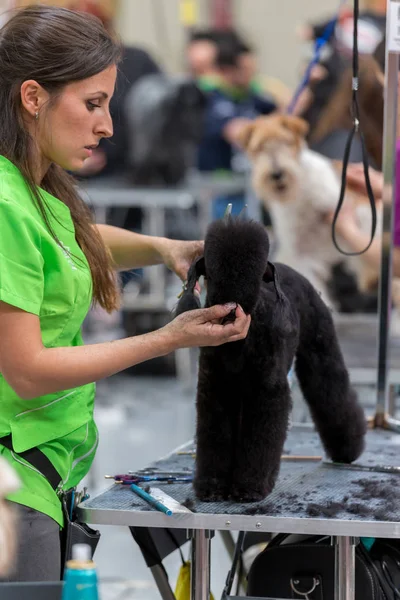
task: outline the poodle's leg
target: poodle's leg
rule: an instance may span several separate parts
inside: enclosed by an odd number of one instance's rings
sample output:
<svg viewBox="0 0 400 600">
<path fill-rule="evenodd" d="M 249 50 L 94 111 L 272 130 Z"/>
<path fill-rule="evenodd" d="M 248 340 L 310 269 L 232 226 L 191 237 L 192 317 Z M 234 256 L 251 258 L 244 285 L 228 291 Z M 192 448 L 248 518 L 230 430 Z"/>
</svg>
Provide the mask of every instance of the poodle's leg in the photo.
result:
<svg viewBox="0 0 400 600">
<path fill-rule="evenodd" d="M 273 489 L 279 472 L 281 455 L 286 436 L 291 402 L 289 389 L 286 374 L 282 373 L 278 378 L 267 373 L 266 380 L 257 389 L 249 384 L 254 389 L 243 398 L 240 436 L 238 445 L 235 449 L 236 458 L 233 481 L 230 494 L 233 499 L 240 502 L 251 502 L 263 500 Z"/>
<path fill-rule="evenodd" d="M 302 317 L 300 339 L 296 360 L 296 373 L 305 399 L 309 406 L 311 413 L 327 454 L 335 461 L 349 463 L 357 459 L 364 449 L 364 438 L 366 431 L 366 419 L 362 408 L 358 402 L 356 393 L 350 386 L 349 377 L 338 342 L 331 314 L 316 292 L 310 287 L 308 299 L 310 309 L 305 317 Z"/>
<path fill-rule="evenodd" d="M 196 470 L 193 484 L 196 495 L 203 501 L 220 501 L 228 497 L 233 469 L 233 443 L 238 413 L 234 398 L 230 392 L 228 382 L 224 387 L 224 381 L 216 381 L 216 370 L 212 369 L 204 370 L 204 361 L 200 360 L 199 378 L 197 400 L 197 426 L 196 439 L 197 443 L 196 460 Z"/>
</svg>

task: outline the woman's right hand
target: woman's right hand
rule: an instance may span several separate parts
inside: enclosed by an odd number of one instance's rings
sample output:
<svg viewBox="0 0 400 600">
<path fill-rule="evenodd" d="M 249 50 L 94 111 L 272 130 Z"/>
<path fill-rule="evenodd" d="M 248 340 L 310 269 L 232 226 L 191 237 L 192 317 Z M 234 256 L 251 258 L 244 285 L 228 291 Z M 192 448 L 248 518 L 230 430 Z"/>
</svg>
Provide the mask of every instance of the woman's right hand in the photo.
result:
<svg viewBox="0 0 400 600">
<path fill-rule="evenodd" d="M 160 330 L 167 334 L 174 339 L 177 348 L 191 347 L 218 346 L 228 342 L 232 342 L 244 339 L 247 335 L 251 320 L 251 316 L 245 314 L 242 308 L 235 303 L 230 303 L 223 305 L 216 305 L 209 308 L 194 310 L 186 312 L 180 315 Z M 232 312 L 235 309 L 235 321 L 224 324 L 221 323 L 222 319 Z"/>
<path fill-rule="evenodd" d="M 366 195 L 367 193 L 364 171 L 364 167 L 362 163 L 354 163 L 348 165 L 347 174 L 347 183 L 357 191 Z M 383 192 L 383 174 L 369 166 L 369 174 L 372 190 L 376 199 L 381 199 Z"/>
</svg>

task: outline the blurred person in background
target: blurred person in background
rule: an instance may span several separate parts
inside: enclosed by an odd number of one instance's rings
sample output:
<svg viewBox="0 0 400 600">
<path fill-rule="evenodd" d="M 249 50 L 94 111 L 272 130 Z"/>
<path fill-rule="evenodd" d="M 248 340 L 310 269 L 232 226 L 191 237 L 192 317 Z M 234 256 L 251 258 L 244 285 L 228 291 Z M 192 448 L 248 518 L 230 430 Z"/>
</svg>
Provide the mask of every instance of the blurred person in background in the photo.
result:
<svg viewBox="0 0 400 600">
<path fill-rule="evenodd" d="M 350 251 L 359 252 L 367 246 L 370 240 L 370 234 L 361 231 L 353 208 L 344 204 L 336 223 L 337 233 L 346 241 Z M 396 176 L 395 191 L 395 202 L 393 220 L 393 277 L 400 277 L 400 178 Z M 347 183 L 355 190 L 365 195 L 367 194 L 363 164 L 357 163 L 349 165 L 347 173 Z M 381 232 L 377 231 L 369 249 L 360 256 L 368 264 L 376 270 L 380 270 L 382 241 Z M 378 210 L 382 210 L 382 198 L 384 186 L 383 174 L 370 167 L 369 171 L 371 184 Z M 400 142 L 398 142 L 396 152 L 396 174 L 400 172 Z M 334 214 L 328 214 L 328 221 L 333 222 Z"/>
<path fill-rule="evenodd" d="M 235 29 L 222 29 L 208 28 L 210 29 L 195 30 L 190 33 L 186 49 L 186 60 L 188 71 L 199 83 L 205 90 L 214 85 L 219 76 L 216 60 L 219 46 L 227 41 L 232 41 L 237 44 L 247 45 L 245 41 Z M 249 87 L 253 92 L 259 95 L 270 95 L 277 104 L 283 107 L 290 101 L 291 91 L 278 79 L 264 75 L 260 75 L 258 71 L 257 58 L 253 50 L 250 49 L 242 60 L 242 70 L 248 71 Z"/>
<path fill-rule="evenodd" d="M 376 99 L 376 104 L 371 100 L 368 115 L 364 115 L 362 123 L 367 131 L 371 125 L 370 121 L 381 124 L 375 138 L 380 140 L 378 148 L 380 159 L 382 155 L 383 127 L 383 97 L 385 62 L 385 39 L 384 37 L 374 52 L 375 65 L 373 69 L 374 76 L 380 84 L 379 98 Z M 369 242 L 369 235 L 360 231 L 354 211 L 351 207 L 344 205 L 336 224 L 337 231 L 347 243 L 351 251 L 358 252 L 367 246 Z M 400 119 L 398 114 L 398 122 L 395 170 L 395 202 L 393 218 L 393 277 L 400 277 L 400 134 Z M 347 182 L 354 190 L 367 195 L 363 166 L 362 162 L 348 165 L 347 176 Z M 379 269 L 381 261 L 381 247 L 382 243 L 381 232 L 377 231 L 373 242 L 370 247 L 361 257 L 374 268 Z M 382 198 L 384 186 L 383 173 L 371 167 L 369 168 L 370 178 L 378 210 L 382 210 Z M 334 215 L 330 214 L 328 218 L 332 223 Z M 400 92 L 400 73 L 398 79 L 399 94 Z M 376 70 L 376 65 L 379 65 L 379 71 Z M 400 105 L 397 110 L 400 112 Z M 368 138 L 366 134 L 366 143 Z"/>
<path fill-rule="evenodd" d="M 127 163 L 126 157 L 129 151 L 129 139 L 127 135 L 127 125 L 123 109 L 126 97 L 133 85 L 144 76 L 161 72 L 160 68 L 149 54 L 141 48 L 122 45 L 122 59 L 118 68 L 115 92 L 110 104 L 110 112 L 113 119 L 114 132 L 112 138 L 102 140 L 97 149 L 85 163 L 79 174 L 86 177 L 97 176 L 106 176 L 122 174 L 126 173 Z M 95 0 L 72 0 L 66 6 L 70 9 L 91 14 L 100 19 L 107 30 L 112 30 L 112 16 L 105 6 Z M 136 227 L 141 223 L 135 222 Z M 135 220 L 140 216 L 136 215 Z"/>
<path fill-rule="evenodd" d="M 108 139 L 102 139 L 90 158 L 86 160 L 84 165 L 76 175 L 80 178 L 87 179 L 103 177 L 122 176 L 129 174 L 129 162 L 128 158 L 130 150 L 129 130 L 124 108 L 127 96 L 132 88 L 140 79 L 149 75 L 161 73 L 161 69 L 147 52 L 139 47 L 122 45 L 122 56 L 118 67 L 115 92 L 110 102 L 110 111 L 113 121 L 113 136 Z M 130 231 L 142 232 L 143 212 L 140 207 L 132 207 L 128 208 L 115 206 L 107 209 L 107 223 L 124 228 Z M 94 0 L 67 0 L 67 8 L 93 15 L 101 20 L 106 30 L 111 31 L 113 24 L 113 14 L 105 5 Z M 120 318 L 117 314 L 108 315 L 98 307 L 92 314 L 93 318 L 100 319 L 100 325 L 114 327 L 120 325 Z M 141 269 L 135 269 L 121 274 L 120 279 L 123 288 L 132 279 L 141 279 L 143 275 Z"/>
<path fill-rule="evenodd" d="M 202 77 L 211 75 L 215 73 L 215 62 L 217 50 L 216 35 L 216 31 L 212 29 L 206 29 L 202 30 L 196 30 L 190 33 L 188 42 L 186 48 L 186 60 L 188 71 L 196 80 Z"/>
<path fill-rule="evenodd" d="M 217 45 L 214 70 L 211 76 L 202 78 L 198 84 L 207 92 L 207 101 L 203 135 L 198 152 L 198 167 L 200 171 L 210 173 L 245 173 L 248 168 L 247 160 L 237 144 L 238 133 L 244 124 L 262 114 L 266 115 L 278 109 L 273 100 L 254 90 L 255 63 L 252 49 L 235 35 L 222 35 Z M 213 200 L 212 219 L 218 219 L 224 214 L 227 203 L 232 203 L 232 214 L 238 214 L 244 205 L 244 194 L 219 197 Z"/>
<path fill-rule="evenodd" d="M 320 115 L 330 100 L 332 95 L 340 84 L 344 72 L 351 64 L 353 41 L 353 11 L 346 5 L 341 7 L 338 20 L 335 27 L 331 32 L 326 44 L 323 49 L 320 63 L 315 70 L 311 81 L 302 98 L 302 106 L 295 112 L 309 123 L 311 136 L 319 121 Z M 365 9 L 360 12 L 358 27 L 359 52 L 361 56 L 369 56 L 373 54 L 384 36 L 386 24 L 385 11 L 382 4 L 387 0 L 370 0 L 366 5 Z M 301 39 L 308 42 L 314 42 L 325 34 L 330 20 L 327 20 L 302 26 L 299 31 Z"/>
<path fill-rule="evenodd" d="M 352 103 L 352 82 L 353 74 L 352 67 L 348 66 L 344 71 L 336 88 L 333 92 L 325 107 L 320 113 L 318 121 L 308 139 L 310 148 L 330 158 L 339 160 L 343 158 L 345 149 L 349 134 L 353 127 L 353 119 L 350 108 Z M 360 121 L 370 162 L 376 168 L 381 169 L 382 161 L 382 146 L 383 126 L 384 94 L 383 74 L 379 65 L 373 57 L 363 55 L 359 60 L 359 86 L 358 97 Z M 350 162 L 360 162 L 362 158 L 362 149 L 360 137 L 354 136 L 350 154 Z"/>
</svg>

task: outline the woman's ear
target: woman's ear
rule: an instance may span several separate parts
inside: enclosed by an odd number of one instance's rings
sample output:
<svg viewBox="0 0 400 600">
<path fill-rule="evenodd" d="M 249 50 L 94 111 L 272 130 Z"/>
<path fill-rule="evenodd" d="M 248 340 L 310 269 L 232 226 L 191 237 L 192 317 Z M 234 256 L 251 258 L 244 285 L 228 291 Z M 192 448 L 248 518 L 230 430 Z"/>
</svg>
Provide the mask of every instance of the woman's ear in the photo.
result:
<svg viewBox="0 0 400 600">
<path fill-rule="evenodd" d="M 31 117 L 35 118 L 43 106 L 49 99 L 49 95 L 43 87 L 34 80 L 27 80 L 22 83 L 20 90 L 22 106 Z"/>
</svg>

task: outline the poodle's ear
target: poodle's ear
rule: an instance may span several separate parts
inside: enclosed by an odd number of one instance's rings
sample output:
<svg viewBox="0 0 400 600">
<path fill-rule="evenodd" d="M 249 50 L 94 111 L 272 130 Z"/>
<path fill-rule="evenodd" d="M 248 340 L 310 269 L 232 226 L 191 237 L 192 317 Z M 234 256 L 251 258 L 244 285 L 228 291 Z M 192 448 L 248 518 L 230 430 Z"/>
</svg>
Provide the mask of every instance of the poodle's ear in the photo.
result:
<svg viewBox="0 0 400 600">
<path fill-rule="evenodd" d="M 282 295 L 282 291 L 280 287 L 279 280 L 277 275 L 276 268 L 274 264 L 268 261 L 267 269 L 266 270 L 263 277 L 263 281 L 267 283 L 273 282 L 277 295 L 278 299 L 280 299 Z"/>
<path fill-rule="evenodd" d="M 305 138 L 308 133 L 309 129 L 309 125 L 305 120 L 298 117 L 289 115 L 284 115 L 286 116 L 282 116 L 281 121 L 283 126 L 291 131 L 300 138 Z"/>
<path fill-rule="evenodd" d="M 275 326 L 282 336 L 292 335 L 297 328 L 293 319 L 290 303 L 283 291 L 280 285 L 276 267 L 273 263 L 269 262 L 263 278 L 266 283 L 273 282 L 277 297 L 277 301 L 274 306 L 273 319 Z"/>
<path fill-rule="evenodd" d="M 239 131 L 237 135 L 236 140 L 239 146 L 244 150 L 248 152 L 249 150 L 250 143 L 255 127 L 254 121 L 252 121 L 243 125 Z"/>
<path fill-rule="evenodd" d="M 184 312 L 200 308 L 201 306 L 200 300 L 198 296 L 195 292 L 195 286 L 200 277 L 205 275 L 205 262 L 204 257 L 200 257 L 190 266 L 188 273 L 188 278 L 183 287 L 183 289 L 179 297 L 179 301 L 174 312 L 176 316 Z"/>
<path fill-rule="evenodd" d="M 191 287 L 191 286 L 195 287 L 196 283 L 200 277 L 206 275 L 205 268 L 205 260 L 203 255 L 194 261 L 188 271 L 187 287 Z"/>
<path fill-rule="evenodd" d="M 266 283 L 274 282 L 274 265 L 273 267 L 272 263 L 268 262 L 267 268 L 265 272 L 263 277 L 263 281 Z"/>
</svg>

